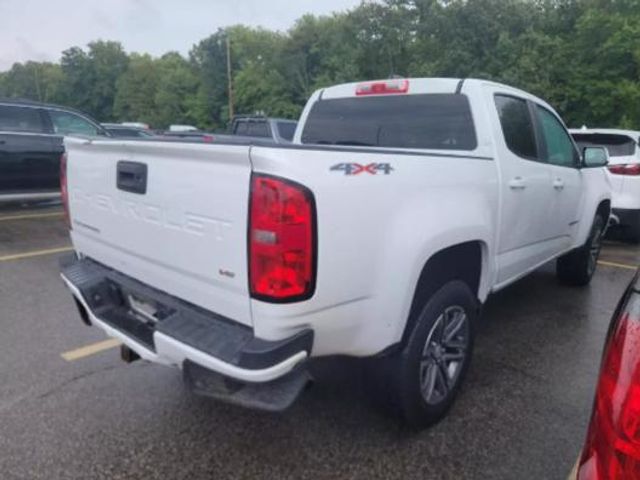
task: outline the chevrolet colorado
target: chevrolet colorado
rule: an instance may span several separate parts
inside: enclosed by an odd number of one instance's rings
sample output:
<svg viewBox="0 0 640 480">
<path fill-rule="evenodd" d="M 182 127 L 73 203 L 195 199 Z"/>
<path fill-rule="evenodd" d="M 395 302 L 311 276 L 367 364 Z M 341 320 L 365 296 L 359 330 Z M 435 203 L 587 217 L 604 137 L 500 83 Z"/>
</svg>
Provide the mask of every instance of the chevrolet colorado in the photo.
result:
<svg viewBox="0 0 640 480">
<path fill-rule="evenodd" d="M 242 405 L 278 411 L 291 404 L 308 381 L 308 359 L 332 355 L 373 357 L 392 410 L 413 426 L 425 426 L 443 417 L 455 398 L 469 364 L 480 308 L 489 294 L 501 289 L 547 262 L 557 258 L 557 275 L 564 283 L 586 285 L 593 275 L 610 209 L 610 187 L 605 170 L 607 151 L 593 146 L 580 153 L 560 118 L 547 103 L 522 91 L 484 80 L 430 79 L 387 80 L 339 85 L 314 92 L 303 112 L 291 145 L 192 144 L 67 138 L 61 180 L 75 254 L 62 262 L 61 276 L 74 297 L 83 321 L 124 342 L 123 355 L 182 368 L 186 383 L 197 392 Z"/>
</svg>

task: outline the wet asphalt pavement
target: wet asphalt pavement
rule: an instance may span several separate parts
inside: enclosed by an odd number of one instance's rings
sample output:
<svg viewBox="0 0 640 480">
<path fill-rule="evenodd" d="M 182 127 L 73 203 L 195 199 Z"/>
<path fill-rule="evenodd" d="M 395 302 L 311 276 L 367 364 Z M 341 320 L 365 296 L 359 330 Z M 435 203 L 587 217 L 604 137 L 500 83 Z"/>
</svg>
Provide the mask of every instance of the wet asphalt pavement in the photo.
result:
<svg viewBox="0 0 640 480">
<path fill-rule="evenodd" d="M 550 265 L 491 298 L 486 307 L 466 385 L 447 419 L 422 433 L 411 433 L 380 412 L 363 385 L 360 365 L 334 359 L 317 365 L 317 381 L 284 415 L 257 413 L 195 396 L 183 388 L 180 371 L 139 362 L 128 365 L 120 361 L 116 348 L 68 362 L 60 354 L 106 339 L 97 329 L 83 326 L 58 275 L 58 253 L 26 257 L 16 255 L 69 246 L 59 207 L 20 209 L 0 209 L 0 479 L 200 479 L 252 478 L 463 479 L 565 479 L 582 444 L 591 405 L 601 349 L 609 318 L 634 270 L 620 266 L 600 265 L 591 285 L 583 289 L 558 286 Z M 640 247 L 608 242 L 600 260 L 632 267 L 640 261 Z"/>
</svg>

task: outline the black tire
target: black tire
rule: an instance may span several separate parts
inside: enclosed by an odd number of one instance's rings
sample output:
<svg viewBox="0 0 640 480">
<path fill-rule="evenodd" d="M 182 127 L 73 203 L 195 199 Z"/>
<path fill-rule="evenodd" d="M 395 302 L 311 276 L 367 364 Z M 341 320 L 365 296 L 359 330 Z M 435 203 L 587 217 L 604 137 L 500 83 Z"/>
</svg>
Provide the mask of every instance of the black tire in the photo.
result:
<svg viewBox="0 0 640 480">
<path fill-rule="evenodd" d="M 403 349 L 394 355 L 385 359 L 387 406 L 412 429 L 420 429 L 433 424 L 442 419 L 452 405 L 463 381 L 471 359 L 474 337 L 474 328 L 478 311 L 478 301 L 470 289 L 464 282 L 456 280 L 447 283 L 426 301 L 417 317 L 411 333 Z M 452 358 L 457 355 L 461 357 L 457 362 Z"/>
<path fill-rule="evenodd" d="M 556 274 L 558 279 L 563 283 L 576 286 L 585 286 L 590 282 L 596 269 L 598 257 L 599 257 L 605 225 L 605 221 L 601 214 L 597 213 L 595 217 L 587 242 L 583 246 L 568 253 L 559 258 L 556 263 Z"/>
</svg>

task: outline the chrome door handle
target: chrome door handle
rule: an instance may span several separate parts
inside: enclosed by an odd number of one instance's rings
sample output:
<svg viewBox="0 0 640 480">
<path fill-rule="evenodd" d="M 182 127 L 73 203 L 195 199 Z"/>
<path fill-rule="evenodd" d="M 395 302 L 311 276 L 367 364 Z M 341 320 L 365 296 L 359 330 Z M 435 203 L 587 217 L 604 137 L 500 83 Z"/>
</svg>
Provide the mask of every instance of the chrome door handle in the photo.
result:
<svg viewBox="0 0 640 480">
<path fill-rule="evenodd" d="M 553 182 L 553 187 L 557 190 L 562 190 L 564 187 L 564 181 L 560 178 L 556 178 Z"/>
<path fill-rule="evenodd" d="M 518 190 L 525 189 L 526 187 L 526 183 L 524 179 L 523 178 L 518 176 L 509 181 L 508 185 L 511 189 Z"/>
</svg>

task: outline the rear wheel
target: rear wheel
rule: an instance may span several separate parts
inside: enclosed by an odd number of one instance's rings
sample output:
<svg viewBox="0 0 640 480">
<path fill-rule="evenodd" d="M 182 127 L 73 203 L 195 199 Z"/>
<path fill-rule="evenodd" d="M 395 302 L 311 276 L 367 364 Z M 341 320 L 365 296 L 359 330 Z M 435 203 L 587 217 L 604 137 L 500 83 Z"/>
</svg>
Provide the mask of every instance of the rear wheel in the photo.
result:
<svg viewBox="0 0 640 480">
<path fill-rule="evenodd" d="M 474 325 L 477 314 L 477 300 L 467 285 L 460 281 L 451 281 L 446 284 L 427 300 L 417 318 L 412 332 L 402 351 L 386 360 L 389 364 L 387 389 L 391 385 L 390 397 L 392 409 L 412 428 L 422 428 L 438 421 L 443 418 L 453 403 L 463 380 L 471 358 L 474 336 Z"/>
<path fill-rule="evenodd" d="M 561 282 L 571 285 L 582 286 L 587 285 L 595 272 L 602 244 L 605 222 L 601 214 L 596 214 L 587 242 L 583 246 L 568 253 L 559 258 L 556 263 L 556 275 Z"/>
</svg>

